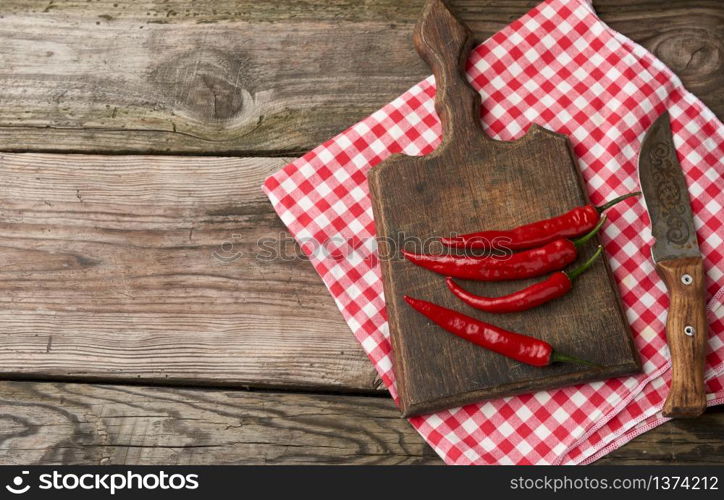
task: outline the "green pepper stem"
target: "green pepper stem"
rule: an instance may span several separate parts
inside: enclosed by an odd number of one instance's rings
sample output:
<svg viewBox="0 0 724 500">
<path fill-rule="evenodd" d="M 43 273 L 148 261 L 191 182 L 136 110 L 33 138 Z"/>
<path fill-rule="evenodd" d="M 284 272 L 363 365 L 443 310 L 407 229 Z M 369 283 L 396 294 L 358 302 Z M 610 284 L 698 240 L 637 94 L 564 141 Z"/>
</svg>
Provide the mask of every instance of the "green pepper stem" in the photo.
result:
<svg viewBox="0 0 724 500">
<path fill-rule="evenodd" d="M 555 351 L 551 352 L 550 362 L 551 364 L 556 362 L 569 363 L 584 365 L 599 368 L 601 368 L 601 366 L 597 364 L 578 358 Z"/>
<path fill-rule="evenodd" d="M 600 245 L 599 245 L 593 255 L 585 262 L 580 266 L 572 270 L 563 272 L 568 276 L 569 280 L 573 281 L 576 278 L 581 274 L 589 269 L 602 253 L 604 248 Z"/>
<path fill-rule="evenodd" d="M 573 240 L 574 245 L 579 248 L 596 235 L 607 219 L 605 215 L 600 218 L 600 219 L 596 226 L 588 233 L 584 235 L 577 239 Z"/>
<path fill-rule="evenodd" d="M 596 210 L 600 213 L 608 209 L 622 201 L 631 197 L 641 195 L 641 191 L 636 191 L 638 192 L 629 193 L 618 197 L 611 200 L 603 205 L 596 207 Z"/>
</svg>

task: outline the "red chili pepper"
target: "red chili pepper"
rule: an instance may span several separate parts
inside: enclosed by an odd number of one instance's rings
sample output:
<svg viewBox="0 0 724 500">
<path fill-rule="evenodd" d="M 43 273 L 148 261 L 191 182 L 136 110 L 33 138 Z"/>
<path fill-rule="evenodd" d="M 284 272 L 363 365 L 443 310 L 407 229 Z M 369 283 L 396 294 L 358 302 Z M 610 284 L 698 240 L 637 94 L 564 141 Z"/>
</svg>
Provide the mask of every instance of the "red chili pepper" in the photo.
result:
<svg viewBox="0 0 724 500">
<path fill-rule="evenodd" d="M 444 245 L 459 248 L 482 249 L 501 249 L 516 250 L 537 247 L 560 238 L 572 238 L 590 231 L 599 221 L 601 213 L 616 204 L 630 197 L 640 195 L 640 191 L 618 197 L 599 207 L 588 205 L 575 208 L 564 214 L 551 218 L 520 226 L 510 230 L 493 230 L 471 233 L 454 237 L 443 238 L 439 239 Z"/>
<path fill-rule="evenodd" d="M 447 331 L 457 336 L 490 350 L 523 363 L 534 366 L 546 366 L 556 362 L 569 362 L 597 366 L 592 363 L 569 356 L 555 351 L 549 343 L 532 337 L 512 332 L 496 326 L 475 319 L 453 310 L 426 301 L 404 296 L 405 301 L 416 310 Z"/>
<path fill-rule="evenodd" d="M 417 265 L 438 273 L 453 277 L 473 280 L 496 281 L 520 279 L 538 276 L 563 268 L 574 261 L 577 256 L 577 248 L 571 240 L 559 239 L 542 247 L 524 251 L 514 254 L 505 259 L 490 256 L 478 257 L 471 256 L 416 254 L 402 250 L 403 255 L 410 261 Z"/>
<path fill-rule="evenodd" d="M 569 271 L 560 271 L 552 274 L 545 280 L 510 294 L 498 297 L 488 297 L 475 295 L 461 287 L 449 276 L 446 281 L 448 288 L 461 300 L 472 307 L 492 313 L 507 313 L 524 311 L 538 306 L 562 296 L 571 290 L 573 280 L 588 269 L 602 253 L 602 247 L 600 246 L 590 259 L 576 269 Z"/>
<path fill-rule="evenodd" d="M 589 233 L 575 241 L 564 239 L 558 239 L 541 247 L 518 252 L 506 257 L 488 256 L 481 257 L 460 255 L 441 255 L 417 254 L 402 250 L 403 256 L 415 264 L 435 272 L 451 277 L 474 280 L 491 281 L 511 280 L 529 278 L 538 276 L 562 269 L 577 259 L 577 247 L 581 245 L 593 237 L 603 224 L 606 218 L 601 218 L 595 228 Z"/>
</svg>

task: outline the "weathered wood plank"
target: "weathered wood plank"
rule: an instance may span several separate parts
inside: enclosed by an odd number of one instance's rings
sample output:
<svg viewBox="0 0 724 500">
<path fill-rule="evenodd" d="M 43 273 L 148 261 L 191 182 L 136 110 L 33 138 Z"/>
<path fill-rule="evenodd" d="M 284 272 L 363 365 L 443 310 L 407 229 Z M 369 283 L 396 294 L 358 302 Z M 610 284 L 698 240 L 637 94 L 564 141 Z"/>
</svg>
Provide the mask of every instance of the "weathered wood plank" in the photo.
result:
<svg viewBox="0 0 724 500">
<path fill-rule="evenodd" d="M 407 422 L 402 419 L 389 398 L 263 393 L 120 386 L 96 386 L 84 384 L 16 383 L 0 382 L 0 463 L 27 464 L 279 464 L 312 463 L 377 464 L 438 463 L 439 459 Z"/>
<path fill-rule="evenodd" d="M 437 464 L 442 463 L 407 422 L 399 417 L 399 413 L 389 398 L 212 390 L 198 390 L 133 386 L 106 386 L 85 384 L 0 382 L 0 464 L 181 464 Z M 668 423 L 643 435 L 597 463 L 628 464 L 721 464 L 723 451 L 721 436 L 724 431 L 724 410 L 711 409 L 699 419 Z"/>
<path fill-rule="evenodd" d="M 604 465 L 669 464 L 711 464 L 724 465 L 724 443 L 721 438 L 724 434 L 724 406 L 710 408 L 701 416 L 695 419 L 686 419 L 672 420 L 635 438 L 624 446 L 594 463 Z"/>
<path fill-rule="evenodd" d="M 357 121 L 426 76 L 429 71 L 413 51 L 410 33 L 423 1 L 370 0 L 362 3 L 343 0 L 314 0 L 307 2 L 202 1 L 191 4 L 182 0 L 133 2 L 116 0 L 86 1 L 58 0 L 43 4 L 21 0 L 4 0 L 0 5 L 0 150 L 17 151 L 226 153 L 240 155 L 262 152 L 267 156 L 299 154 Z M 598 0 L 594 3 L 604 21 L 656 53 L 718 114 L 724 114 L 724 4 L 715 0 Z M 458 0 L 450 3 L 480 41 L 537 4 L 536 0 L 496 1 Z"/>
<path fill-rule="evenodd" d="M 378 388 L 375 372 L 309 262 L 303 258 L 261 191 L 262 178 L 284 165 L 287 159 L 10 154 L 0 154 L 0 324 L 0 374 L 6 376 L 150 380 L 167 383 L 222 384 L 370 391 Z"/>
</svg>

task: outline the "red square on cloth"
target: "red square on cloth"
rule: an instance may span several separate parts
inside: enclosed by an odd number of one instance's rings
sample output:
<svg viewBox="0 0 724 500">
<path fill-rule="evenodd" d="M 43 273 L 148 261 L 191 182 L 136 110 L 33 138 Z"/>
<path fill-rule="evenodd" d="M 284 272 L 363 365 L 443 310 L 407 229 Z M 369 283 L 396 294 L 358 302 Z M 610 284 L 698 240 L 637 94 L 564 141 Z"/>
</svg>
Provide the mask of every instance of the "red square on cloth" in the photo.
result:
<svg viewBox="0 0 724 500">
<path fill-rule="evenodd" d="M 546 0 L 475 48 L 467 65 L 468 79 L 482 97 L 481 119 L 486 133 L 499 141 L 520 138 L 533 122 L 570 137 L 591 201 L 598 204 L 616 195 L 637 190 L 637 155 L 645 130 L 663 110 L 669 110 L 677 153 L 687 179 L 706 271 L 710 334 L 706 373 L 710 405 L 724 403 L 724 251 L 722 246 L 724 215 L 724 125 L 652 54 L 602 23 L 587 0 Z M 643 363 L 644 374 L 478 403 L 409 419 L 416 429 L 448 464 L 549 464 L 590 462 L 666 420 L 659 415 L 669 384 L 669 353 L 665 342 L 666 290 L 650 261 L 651 231 L 642 201 L 614 207 L 602 238 Z M 344 317 L 393 396 L 397 397 L 384 298 L 366 172 L 392 154 L 425 155 L 440 143 L 440 124 L 434 110 L 434 79 L 430 76 L 378 111 L 267 178 L 263 188 L 280 217 L 298 241 L 327 286 Z"/>
</svg>

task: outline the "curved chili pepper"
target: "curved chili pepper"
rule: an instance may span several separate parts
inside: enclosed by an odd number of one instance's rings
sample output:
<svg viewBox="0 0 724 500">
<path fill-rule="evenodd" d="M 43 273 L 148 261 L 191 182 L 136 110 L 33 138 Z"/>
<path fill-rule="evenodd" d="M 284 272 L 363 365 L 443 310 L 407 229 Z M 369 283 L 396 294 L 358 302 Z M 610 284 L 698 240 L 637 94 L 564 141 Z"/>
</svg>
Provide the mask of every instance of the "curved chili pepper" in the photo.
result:
<svg viewBox="0 0 724 500">
<path fill-rule="evenodd" d="M 451 292 L 464 302 L 474 308 L 494 313 L 507 313 L 524 311 L 538 306 L 565 295 L 572 287 L 573 280 L 592 266 L 593 262 L 603 253 L 600 245 L 593 256 L 580 266 L 570 271 L 560 271 L 552 274 L 545 280 L 507 295 L 496 297 L 488 297 L 475 295 L 459 286 L 450 276 L 446 280 L 447 285 Z"/>
<path fill-rule="evenodd" d="M 640 195 L 640 191 L 620 196 L 599 207 L 588 205 L 575 208 L 564 214 L 551 218 L 520 226 L 510 230 L 493 230 L 471 233 L 453 237 L 439 239 L 446 246 L 458 248 L 483 249 L 491 249 L 500 248 L 515 250 L 537 247 L 559 238 L 572 238 L 590 231 L 599 222 L 601 213 L 616 204 L 630 197 Z"/>
<path fill-rule="evenodd" d="M 403 250 L 403 255 L 410 261 L 417 265 L 438 273 L 453 277 L 473 280 L 496 281 L 520 279 L 539 276 L 565 267 L 577 258 L 577 248 L 571 240 L 563 239 L 558 239 L 542 247 L 524 251 L 514 254 L 505 259 L 490 256 L 478 257 L 472 256 L 416 254 Z"/>
<path fill-rule="evenodd" d="M 549 365 L 555 362 L 569 362 L 597 366 L 592 363 L 570 356 L 555 351 L 549 343 L 532 337 L 512 332 L 488 323 L 480 321 L 453 310 L 426 301 L 404 296 L 405 301 L 416 310 L 447 331 L 457 336 L 497 353 L 526 364 L 540 367 Z"/>
<path fill-rule="evenodd" d="M 423 254 L 417 254 L 402 250 L 404 257 L 415 264 L 435 272 L 451 277 L 474 280 L 493 281 L 514 280 L 534 277 L 562 269 L 577 259 L 577 248 L 594 236 L 606 220 L 602 217 L 592 231 L 575 241 L 564 239 L 557 239 L 541 247 L 522 251 L 503 258 L 494 256 L 437 255 Z"/>
</svg>

